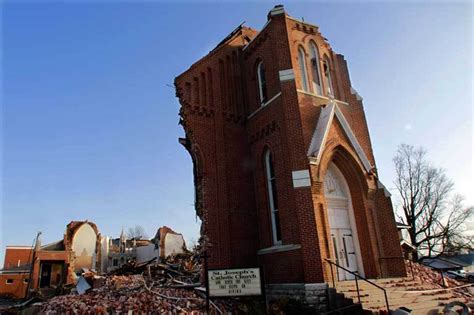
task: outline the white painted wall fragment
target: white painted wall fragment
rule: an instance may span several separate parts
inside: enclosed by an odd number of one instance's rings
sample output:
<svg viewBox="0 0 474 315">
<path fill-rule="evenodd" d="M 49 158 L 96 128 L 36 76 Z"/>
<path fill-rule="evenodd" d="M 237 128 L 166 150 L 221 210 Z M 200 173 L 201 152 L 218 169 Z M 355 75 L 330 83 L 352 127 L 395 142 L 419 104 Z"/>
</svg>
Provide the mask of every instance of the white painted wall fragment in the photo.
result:
<svg viewBox="0 0 474 315">
<path fill-rule="evenodd" d="M 165 257 L 174 254 L 184 253 L 185 243 L 183 236 L 180 234 L 167 233 L 165 236 L 164 244 L 164 248 L 162 249 L 164 252 Z"/>
<path fill-rule="evenodd" d="M 155 244 L 151 243 L 149 245 L 137 247 L 136 250 L 137 263 L 141 263 L 144 262 L 149 261 L 154 258 L 159 258 L 159 249 L 155 247 L 157 246 Z"/>
</svg>

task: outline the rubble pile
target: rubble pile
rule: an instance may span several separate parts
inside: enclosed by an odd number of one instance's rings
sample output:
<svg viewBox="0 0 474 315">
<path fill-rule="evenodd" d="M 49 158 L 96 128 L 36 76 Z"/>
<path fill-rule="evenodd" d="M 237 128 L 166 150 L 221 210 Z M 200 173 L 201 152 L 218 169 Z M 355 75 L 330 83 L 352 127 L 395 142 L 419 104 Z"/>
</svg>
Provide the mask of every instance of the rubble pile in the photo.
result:
<svg viewBox="0 0 474 315">
<path fill-rule="evenodd" d="M 144 312 L 148 314 L 179 313 L 201 313 L 205 308 L 205 300 L 191 290 L 181 289 L 159 288 L 155 288 L 147 286 L 143 275 L 131 275 L 127 276 L 110 276 L 106 277 L 106 282 L 101 288 L 93 289 L 82 295 L 73 295 L 73 294 L 55 297 L 42 305 L 41 312 L 47 314 L 62 314 L 68 312 L 77 312 L 81 314 L 112 314 L 135 313 L 140 314 Z"/>
<path fill-rule="evenodd" d="M 201 269 L 198 254 L 188 253 L 171 256 L 161 262 L 154 260 L 140 264 L 131 262 L 105 276 L 88 275 L 86 279 L 91 288 L 83 294 L 74 293 L 55 297 L 41 305 L 41 314 L 65 314 L 69 313 L 90 314 L 190 314 L 203 314 L 206 308 L 205 296 L 199 288 L 199 281 Z M 220 313 L 229 311 L 234 307 L 227 301 L 214 301 L 211 306 L 212 313 Z"/>
<path fill-rule="evenodd" d="M 414 279 L 418 284 L 406 289 L 409 291 L 426 291 L 419 294 L 426 296 L 434 296 L 438 294 L 440 289 L 445 289 L 452 293 L 450 297 L 438 297 L 437 299 L 441 301 L 444 300 L 456 299 L 462 301 L 472 301 L 473 296 L 465 286 L 466 284 L 450 278 L 446 276 L 442 277 L 440 273 L 424 265 L 406 260 L 407 280 Z M 440 302 L 440 305 L 444 305 L 445 303 Z"/>
<path fill-rule="evenodd" d="M 443 280 L 440 273 L 428 267 L 421 264 L 406 260 L 405 262 L 406 266 L 408 277 L 417 280 L 421 283 L 430 284 L 434 286 L 438 286 L 441 288 L 443 285 Z M 457 287 L 463 284 L 459 282 L 446 276 L 444 277 L 444 284 L 446 288 L 452 288 Z"/>
</svg>

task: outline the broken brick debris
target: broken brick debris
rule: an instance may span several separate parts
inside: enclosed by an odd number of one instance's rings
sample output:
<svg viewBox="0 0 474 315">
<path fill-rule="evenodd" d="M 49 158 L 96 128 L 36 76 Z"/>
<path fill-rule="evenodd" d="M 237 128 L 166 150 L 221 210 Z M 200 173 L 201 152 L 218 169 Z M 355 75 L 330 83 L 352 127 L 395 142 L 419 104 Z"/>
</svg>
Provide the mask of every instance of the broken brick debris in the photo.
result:
<svg viewBox="0 0 474 315">
<path fill-rule="evenodd" d="M 456 280 L 450 278 L 446 276 L 442 277 L 440 272 L 419 263 L 416 263 L 405 259 L 405 261 L 408 277 L 417 280 L 421 283 L 425 284 L 429 284 L 442 288 L 443 286 L 443 279 L 444 281 L 444 287 L 449 288 L 453 288 L 458 287 L 464 284 Z"/>
<path fill-rule="evenodd" d="M 203 285 L 199 282 L 201 270 L 199 254 L 188 252 L 187 253 L 170 256 L 160 262 L 154 259 L 147 262 L 138 264 L 134 262 L 130 262 L 105 276 L 98 276 L 91 274 L 82 277 L 92 287 L 82 294 L 77 292 L 67 295 L 57 296 L 41 304 L 41 314 L 111 314 L 204 314 L 206 307 L 206 299 L 201 290 Z M 236 307 L 231 300 L 220 300 L 211 302 L 211 313 L 219 314 L 231 311 Z"/>
</svg>

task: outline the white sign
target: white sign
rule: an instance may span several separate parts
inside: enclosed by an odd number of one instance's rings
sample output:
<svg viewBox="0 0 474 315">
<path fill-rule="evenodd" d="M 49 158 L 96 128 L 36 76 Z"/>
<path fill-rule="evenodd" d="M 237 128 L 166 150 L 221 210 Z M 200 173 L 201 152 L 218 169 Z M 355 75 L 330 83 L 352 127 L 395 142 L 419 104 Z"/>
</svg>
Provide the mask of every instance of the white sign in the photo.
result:
<svg viewBox="0 0 474 315">
<path fill-rule="evenodd" d="M 260 274 L 259 268 L 246 268 L 242 269 L 228 269 L 208 270 L 209 295 L 211 297 L 240 296 L 261 295 L 262 293 Z"/>
</svg>

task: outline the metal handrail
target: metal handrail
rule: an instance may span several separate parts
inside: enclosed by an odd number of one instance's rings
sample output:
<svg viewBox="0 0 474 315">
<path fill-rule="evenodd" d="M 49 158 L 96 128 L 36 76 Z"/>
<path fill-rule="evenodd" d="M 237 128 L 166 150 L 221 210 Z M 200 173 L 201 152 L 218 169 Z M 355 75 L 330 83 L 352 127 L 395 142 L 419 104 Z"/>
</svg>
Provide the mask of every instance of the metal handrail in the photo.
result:
<svg viewBox="0 0 474 315">
<path fill-rule="evenodd" d="M 357 278 L 359 278 L 366 282 L 367 282 L 372 285 L 383 291 L 385 299 L 388 314 L 389 312 L 390 314 L 390 309 L 389 305 L 388 298 L 386 291 L 386 289 L 369 280 L 364 277 L 360 276 L 358 273 L 347 269 L 341 266 L 333 261 L 329 259 L 324 259 L 331 265 L 333 265 L 355 276 L 356 286 L 358 296 L 359 304 L 360 302 L 360 295 Z M 331 266 L 331 273 L 333 284 L 334 288 L 335 287 L 335 283 L 334 276 Z"/>
</svg>

